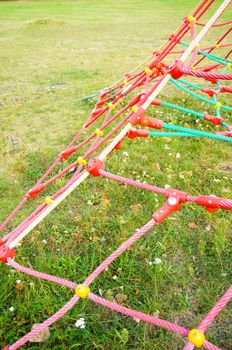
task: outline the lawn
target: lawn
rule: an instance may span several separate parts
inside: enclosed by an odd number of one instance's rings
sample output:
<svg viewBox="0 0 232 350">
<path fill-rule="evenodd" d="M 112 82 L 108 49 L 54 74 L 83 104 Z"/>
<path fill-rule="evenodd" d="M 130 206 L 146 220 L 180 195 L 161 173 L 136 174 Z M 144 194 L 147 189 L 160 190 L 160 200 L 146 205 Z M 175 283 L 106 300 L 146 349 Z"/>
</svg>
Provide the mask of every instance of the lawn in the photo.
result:
<svg viewBox="0 0 232 350">
<path fill-rule="evenodd" d="M 81 97 L 98 92 L 102 87 L 109 86 L 151 54 L 174 31 L 181 21 L 196 5 L 196 0 L 107 0 L 52 1 L 0 1 L 0 80 L 1 84 L 0 103 L 1 136 L 0 143 L 2 154 L 0 161 L 0 217 L 3 222 L 27 191 L 45 171 L 78 130 L 93 107 L 94 100 L 80 101 Z M 231 258 L 231 215 L 229 211 L 218 211 L 212 214 L 194 204 L 189 204 L 150 232 L 115 261 L 92 285 L 92 292 L 116 301 L 121 293 L 128 298 L 123 305 L 158 316 L 188 328 L 194 328 L 229 286 Z M 23 245 L 17 249 L 16 261 L 26 266 L 80 283 L 114 250 L 150 219 L 153 213 L 164 201 L 163 197 L 101 178 L 90 177 L 26 237 Z M 107 161 L 107 171 L 161 186 L 169 185 L 194 195 L 209 193 L 232 199 L 231 176 L 231 145 L 207 139 L 167 138 L 125 140 L 122 149 L 112 154 Z M 28 343 L 22 349 L 41 350 L 98 349 L 102 350 L 131 349 L 147 350 L 182 349 L 185 341 L 177 335 L 113 312 L 86 301 L 80 301 L 66 316 L 52 326 L 50 339 L 42 343 Z M 73 292 L 65 288 L 15 272 L 5 265 L 0 266 L 0 347 L 10 344 L 30 330 L 32 325 L 43 321 L 65 304 L 72 296 Z M 223 349 L 231 349 L 231 314 L 227 306 L 220 314 L 207 332 L 207 339 Z M 207 123 L 196 123 L 194 117 L 164 108 L 159 116 L 172 123 L 204 130 L 214 130 Z M 168 86 L 162 94 L 164 100 L 204 112 L 206 105 Z M 43 200 L 42 194 L 38 199 L 29 202 L 9 225 L 10 231 Z M 51 195 L 61 186 L 60 182 L 46 189 L 46 195 Z M 75 327 L 76 319 L 85 318 L 86 327 L 82 329 Z M 220 101 L 225 104 L 231 101 L 224 93 Z M 66 161 L 57 167 L 57 172 L 70 162 Z M 228 21 L 231 12 L 227 11 L 223 18 Z M 223 113 L 226 119 L 232 121 L 230 113 Z M 161 264 L 150 264 L 158 258 Z M 17 288 L 17 280 L 21 280 L 21 288 Z M 221 1 L 216 1 L 212 13 Z M 212 35 L 216 36 L 220 29 L 216 29 Z M 63 185 L 71 175 L 62 180 Z M 211 42 L 210 34 L 205 40 Z"/>
</svg>

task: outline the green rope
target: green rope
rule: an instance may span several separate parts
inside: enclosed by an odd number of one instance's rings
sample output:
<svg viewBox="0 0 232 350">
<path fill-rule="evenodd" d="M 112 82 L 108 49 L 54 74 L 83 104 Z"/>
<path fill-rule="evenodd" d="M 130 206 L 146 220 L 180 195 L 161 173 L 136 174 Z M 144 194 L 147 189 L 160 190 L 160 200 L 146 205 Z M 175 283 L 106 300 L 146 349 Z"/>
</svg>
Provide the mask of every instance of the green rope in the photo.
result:
<svg viewBox="0 0 232 350">
<path fill-rule="evenodd" d="M 180 132 L 189 133 L 197 137 L 203 137 L 215 139 L 228 142 L 232 142 L 232 138 L 231 138 L 221 135 L 196 130 L 170 124 L 164 123 L 163 126 L 163 128 L 171 130 Z"/>
<path fill-rule="evenodd" d="M 200 96 L 202 95 L 197 94 L 194 92 L 190 90 L 178 83 L 175 79 L 171 78 L 170 79 L 171 83 L 188 94 L 189 94 L 203 101 L 212 105 L 214 105 L 215 104 L 213 100 L 205 99 L 207 98 Z M 222 104 L 221 107 L 221 109 L 228 110 L 228 111 L 232 111 L 232 107 L 226 106 Z"/>
</svg>

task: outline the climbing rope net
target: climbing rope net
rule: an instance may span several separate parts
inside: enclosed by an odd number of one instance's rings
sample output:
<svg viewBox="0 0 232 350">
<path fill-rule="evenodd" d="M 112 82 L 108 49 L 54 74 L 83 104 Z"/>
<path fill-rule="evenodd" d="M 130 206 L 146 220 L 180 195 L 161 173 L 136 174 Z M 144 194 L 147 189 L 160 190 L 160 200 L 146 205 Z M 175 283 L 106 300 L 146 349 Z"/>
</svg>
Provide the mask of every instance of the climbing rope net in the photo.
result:
<svg viewBox="0 0 232 350">
<path fill-rule="evenodd" d="M 215 0 L 202 0 L 190 15 L 184 18 L 179 28 L 168 39 L 166 43 L 149 58 L 145 67 L 145 63 L 128 73 L 115 85 L 101 91 L 98 95 L 98 100 L 83 126 L 70 143 L 60 154 L 32 189 L 27 192 L 22 200 L 0 227 L 0 231 L 6 231 L 7 226 L 25 204 L 35 198 L 50 185 L 75 168 L 73 175 L 59 191 L 48 197 L 19 225 L 0 239 L 0 261 L 26 274 L 62 285 L 75 290 L 74 295 L 69 302 L 49 318 L 11 345 L 7 345 L 4 349 L 14 350 L 19 348 L 63 316 L 82 298 L 87 298 L 91 301 L 118 312 L 145 321 L 173 332 L 188 339 L 183 350 L 192 350 L 195 346 L 213 350 L 220 349 L 205 339 L 204 333 L 218 314 L 226 305 L 232 297 L 232 286 L 227 290 L 195 329 L 189 330 L 177 324 L 123 306 L 92 293 L 89 285 L 121 254 L 156 225 L 164 221 L 168 216 L 177 211 L 186 203 L 195 203 L 211 213 L 219 209 L 232 210 L 232 200 L 210 195 L 200 195 L 194 196 L 177 189 L 166 189 L 111 173 L 105 170 L 105 161 L 112 151 L 119 149 L 125 138 L 133 139 L 143 137 L 195 137 L 208 138 L 223 142 L 232 142 L 232 125 L 222 117 L 223 113 L 228 115 L 232 111 L 232 107 L 222 104 L 219 100 L 222 93 L 232 94 L 232 89 L 227 82 L 232 80 L 230 55 L 232 43 L 225 42 L 232 30 L 232 21 L 218 23 L 218 19 L 231 4 L 231 0 L 224 0 L 214 14 L 204 23 L 201 18 L 207 15 Z M 20 265 L 14 259 L 18 245 L 30 231 L 34 228 L 57 206 L 90 175 L 94 177 L 98 176 L 163 195 L 166 199 L 164 204 L 156 211 L 145 225 L 139 229 L 91 273 L 82 284 L 79 284 Z M 217 127 L 216 132 L 207 132 L 167 123 L 162 120 L 149 116 L 149 108 L 152 104 L 155 108 L 164 107 L 179 111 L 210 123 Z M 206 103 L 209 111 L 201 112 L 179 106 L 156 97 L 168 84 Z M 200 42 L 209 30 L 215 27 L 221 27 L 225 33 L 208 47 L 200 47 Z M 52 172 L 59 163 L 78 152 L 83 154 L 57 174 L 52 176 Z M 94 132 L 88 132 L 95 123 L 97 127 Z"/>
</svg>

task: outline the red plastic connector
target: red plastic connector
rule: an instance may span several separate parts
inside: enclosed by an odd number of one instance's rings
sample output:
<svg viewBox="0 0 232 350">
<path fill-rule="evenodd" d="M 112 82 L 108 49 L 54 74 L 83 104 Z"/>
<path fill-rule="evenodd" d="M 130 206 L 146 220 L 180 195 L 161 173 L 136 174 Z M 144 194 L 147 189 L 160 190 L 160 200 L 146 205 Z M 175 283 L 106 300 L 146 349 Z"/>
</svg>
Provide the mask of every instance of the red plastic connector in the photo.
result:
<svg viewBox="0 0 232 350">
<path fill-rule="evenodd" d="M 5 242 L 4 241 L 1 237 L 0 240 L 0 248 L 3 244 L 4 245 Z"/>
<path fill-rule="evenodd" d="M 8 246 L 2 245 L 0 248 L 0 261 L 4 263 L 7 263 L 7 259 L 9 258 L 13 259 L 15 255 L 16 251 L 13 247 L 11 250 Z"/>
<path fill-rule="evenodd" d="M 9 350 L 10 348 L 10 346 L 8 344 L 7 346 L 2 349 L 5 350 Z"/>
<path fill-rule="evenodd" d="M 220 92 L 223 93 L 225 92 L 232 93 L 232 88 L 228 86 L 220 85 L 218 85 L 218 88 L 220 88 Z"/>
<path fill-rule="evenodd" d="M 96 176 L 100 176 L 99 170 L 102 169 L 104 170 L 105 169 L 105 165 L 104 162 L 103 162 L 96 157 L 95 157 L 87 164 L 86 169 L 91 175 Z"/>
<path fill-rule="evenodd" d="M 148 137 L 149 135 L 149 130 L 145 130 L 141 129 L 131 128 L 127 134 L 127 136 L 131 139 L 133 139 L 137 137 Z"/>
<path fill-rule="evenodd" d="M 219 209 L 220 208 L 220 204 L 221 198 L 211 195 L 209 196 L 203 195 L 199 196 L 198 196 L 196 201 L 199 206 L 204 206 L 208 212 L 213 212 Z"/>
<path fill-rule="evenodd" d="M 167 190 L 166 193 L 167 201 L 159 210 L 154 213 L 153 217 L 156 222 L 159 223 L 166 219 L 170 214 L 180 209 L 182 203 L 186 203 L 187 199 L 186 198 L 188 194 L 185 192 L 180 191 L 176 190 Z"/>
<path fill-rule="evenodd" d="M 168 39 L 170 41 L 175 43 L 179 43 L 180 40 L 177 40 L 177 36 L 175 34 L 171 34 Z"/>
<path fill-rule="evenodd" d="M 61 159 L 68 159 L 71 154 L 75 152 L 77 148 L 73 146 L 73 147 L 68 148 L 60 153 L 59 156 Z"/>
<path fill-rule="evenodd" d="M 146 115 L 146 110 L 141 107 L 139 107 L 137 111 L 133 113 L 131 117 L 129 118 L 129 122 L 134 126 L 138 124 L 140 124 L 141 118 Z"/>
<path fill-rule="evenodd" d="M 119 141 L 115 146 L 113 150 L 117 150 L 122 148 L 122 143 L 123 139 Z"/>
<path fill-rule="evenodd" d="M 205 117 L 204 115 L 204 120 L 206 120 L 210 122 L 215 125 L 221 124 L 222 123 L 224 119 L 218 116 L 209 115 L 207 112 L 204 113 Z"/>
<path fill-rule="evenodd" d="M 140 94 L 139 94 L 136 96 L 129 102 L 129 106 L 131 107 L 138 103 L 140 100 L 142 96 L 141 92 Z"/>
<path fill-rule="evenodd" d="M 163 126 L 164 122 L 161 120 L 155 118 L 144 116 L 145 117 L 141 117 L 140 124 L 140 125 L 149 127 L 157 129 L 161 129 Z"/>
<path fill-rule="evenodd" d="M 181 68 L 183 68 L 184 63 L 180 60 L 176 60 L 170 67 L 168 72 L 172 77 L 172 78 L 176 79 L 180 78 L 183 74 L 182 72 L 181 74 Z"/>
<path fill-rule="evenodd" d="M 44 184 L 42 184 L 35 186 L 35 187 L 28 191 L 26 195 L 29 199 L 32 198 L 36 198 L 39 194 L 39 193 L 43 191 L 46 187 Z"/>
<path fill-rule="evenodd" d="M 202 87 L 202 90 L 201 91 L 207 94 L 212 97 L 213 95 L 217 95 L 218 93 L 219 92 L 213 89 Z"/>
<path fill-rule="evenodd" d="M 232 125 L 229 125 L 225 128 L 229 131 L 232 131 Z"/>
<path fill-rule="evenodd" d="M 162 101 L 159 99 L 154 99 L 151 103 L 152 105 L 161 106 L 162 105 Z"/>
<path fill-rule="evenodd" d="M 216 84 L 217 80 L 213 78 L 205 77 L 204 79 L 212 83 L 212 84 Z"/>
</svg>

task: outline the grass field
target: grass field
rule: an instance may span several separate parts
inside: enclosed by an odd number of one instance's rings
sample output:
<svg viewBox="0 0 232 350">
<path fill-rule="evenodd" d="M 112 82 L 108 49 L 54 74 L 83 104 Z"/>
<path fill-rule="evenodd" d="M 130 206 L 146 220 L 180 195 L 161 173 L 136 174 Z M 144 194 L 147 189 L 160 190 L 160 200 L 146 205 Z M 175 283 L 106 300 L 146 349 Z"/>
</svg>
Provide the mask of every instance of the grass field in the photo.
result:
<svg viewBox="0 0 232 350">
<path fill-rule="evenodd" d="M 197 0 L 159 0 L 55 1 L 0 1 L 0 84 L 1 153 L 0 168 L 1 221 L 10 213 L 26 192 L 44 172 L 80 127 L 93 106 L 93 101 L 80 102 L 81 97 L 99 91 L 103 86 L 108 86 L 148 56 L 175 30 L 181 19 L 189 13 L 196 4 Z M 202 318 L 229 286 L 231 254 L 230 244 L 231 228 L 231 213 L 222 210 L 212 214 L 195 205 L 187 205 L 148 234 L 113 263 L 92 286 L 93 293 L 100 294 L 113 301 L 120 293 L 127 297 L 124 305 L 170 320 L 188 328 L 195 328 Z M 22 246 L 17 249 L 16 261 L 27 266 L 81 283 L 89 273 L 139 227 L 147 222 L 157 207 L 163 203 L 163 197 L 98 178 L 89 178 L 42 223 L 30 233 Z M 212 194 L 232 198 L 231 180 L 232 162 L 231 146 L 225 143 L 202 139 L 154 139 L 147 141 L 141 140 L 125 141 L 121 151 L 113 153 L 107 162 L 107 169 L 121 175 L 135 178 L 162 186 L 167 185 L 194 194 Z M 23 348 L 32 350 L 45 349 L 99 349 L 103 350 L 130 349 L 148 350 L 181 349 L 185 341 L 176 335 L 104 309 L 87 301 L 81 301 L 71 312 L 51 327 L 51 337 L 41 344 L 29 343 Z M 32 324 L 41 322 L 58 310 L 72 296 L 72 292 L 65 288 L 12 271 L 6 266 L 0 266 L 0 347 L 12 343 L 31 329 Z M 231 349 L 231 313 L 227 307 L 220 314 L 207 332 L 207 339 L 224 349 Z M 163 95 L 167 100 L 202 111 L 206 106 L 168 87 Z M 174 123 L 211 130 L 212 126 L 197 124 L 192 117 L 168 110 L 163 110 L 167 120 Z M 26 206 L 9 226 L 9 230 L 15 226 L 42 201 L 41 197 Z M 85 329 L 75 328 L 75 321 L 84 316 L 86 325 Z M 58 188 L 57 184 L 48 188 L 46 194 L 50 195 Z M 22 280 L 22 291 L 16 288 L 16 280 Z M 161 264 L 149 264 L 157 258 L 161 259 Z M 224 94 L 220 102 L 229 103 Z M 225 118 L 231 121 L 231 115 L 223 114 Z M 231 14 L 227 13 L 224 18 L 228 20 Z"/>
</svg>

